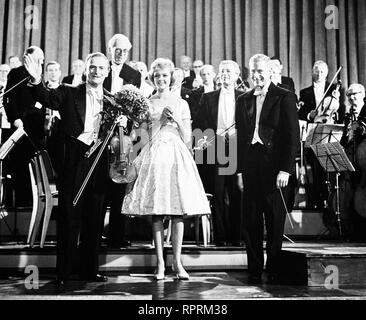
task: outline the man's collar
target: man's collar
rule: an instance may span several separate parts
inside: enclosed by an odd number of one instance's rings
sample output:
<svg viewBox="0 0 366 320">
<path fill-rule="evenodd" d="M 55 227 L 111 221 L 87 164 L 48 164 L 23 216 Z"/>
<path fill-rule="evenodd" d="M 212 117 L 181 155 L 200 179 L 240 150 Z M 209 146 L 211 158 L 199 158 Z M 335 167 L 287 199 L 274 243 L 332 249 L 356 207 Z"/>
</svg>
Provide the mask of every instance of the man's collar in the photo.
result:
<svg viewBox="0 0 366 320">
<path fill-rule="evenodd" d="M 95 93 L 98 98 L 102 98 L 104 93 L 103 88 L 103 86 L 100 86 L 96 88 L 92 87 L 89 83 L 86 83 L 86 92 L 90 92 L 94 95 L 95 95 Z"/>
<path fill-rule="evenodd" d="M 121 70 L 123 66 L 123 64 L 118 65 L 112 62 L 111 67 L 112 70 L 115 71 L 121 71 Z"/>
<path fill-rule="evenodd" d="M 270 80 L 263 88 L 257 87 L 255 89 L 253 94 L 255 95 L 253 96 L 266 96 L 267 93 L 270 85 L 271 84 Z"/>
<path fill-rule="evenodd" d="M 325 82 L 321 82 L 317 83 L 313 82 L 314 89 L 315 88 L 320 88 L 325 87 L 326 83 Z"/>
</svg>

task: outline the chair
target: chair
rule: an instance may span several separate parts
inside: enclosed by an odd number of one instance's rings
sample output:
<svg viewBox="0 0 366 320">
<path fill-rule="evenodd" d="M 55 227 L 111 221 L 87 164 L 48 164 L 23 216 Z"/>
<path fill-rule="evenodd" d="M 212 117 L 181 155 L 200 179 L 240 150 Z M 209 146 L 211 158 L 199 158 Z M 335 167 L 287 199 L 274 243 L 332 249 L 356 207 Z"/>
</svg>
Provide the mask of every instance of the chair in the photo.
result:
<svg viewBox="0 0 366 320">
<path fill-rule="evenodd" d="M 28 234 L 27 242 L 33 248 L 37 236 L 42 219 L 43 218 L 42 232 L 41 235 L 40 247 L 43 248 L 52 211 L 53 207 L 58 205 L 58 192 L 55 183 L 55 174 L 47 151 L 43 150 L 36 153 L 29 163 L 29 167 L 31 179 L 33 203 L 31 218 Z"/>
<path fill-rule="evenodd" d="M 199 245 L 199 240 L 200 218 L 201 220 L 202 231 L 203 237 L 203 244 L 206 248 L 211 241 L 212 236 L 210 216 L 208 215 L 201 215 L 199 216 L 194 216 L 195 222 L 195 236 L 196 244 Z M 167 232 L 166 243 L 168 244 L 170 243 L 171 233 L 171 221 L 170 219 Z M 206 195 L 211 207 L 211 202 L 213 195 L 211 194 L 206 194 Z"/>
</svg>

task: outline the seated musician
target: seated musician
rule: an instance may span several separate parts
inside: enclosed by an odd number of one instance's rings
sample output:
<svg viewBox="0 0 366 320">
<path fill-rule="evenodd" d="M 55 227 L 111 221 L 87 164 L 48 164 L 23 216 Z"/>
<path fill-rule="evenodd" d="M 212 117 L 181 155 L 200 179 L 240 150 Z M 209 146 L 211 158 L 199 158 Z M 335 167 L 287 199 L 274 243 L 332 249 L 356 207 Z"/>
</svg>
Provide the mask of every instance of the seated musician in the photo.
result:
<svg viewBox="0 0 366 320">
<path fill-rule="evenodd" d="M 314 63 L 312 71 L 312 77 L 313 83 L 311 86 L 301 90 L 300 93 L 300 103 L 299 101 L 300 108 L 298 112 L 299 118 L 301 120 L 307 121 L 311 123 L 316 122 L 316 118 L 322 108 L 316 109 L 321 103 L 324 95 L 326 91 L 329 86 L 329 82 L 327 82 L 327 78 L 329 70 L 327 65 L 323 60 L 319 60 Z M 338 91 L 336 90 L 337 84 L 332 84 L 332 85 L 326 94 L 324 98 L 334 96 L 335 100 L 337 100 L 339 104 L 337 118 L 333 123 L 343 123 L 344 115 L 344 105 L 340 98 L 343 95 Z"/>
<path fill-rule="evenodd" d="M 366 191 L 366 166 L 365 162 L 366 142 L 366 117 L 365 94 L 365 89 L 363 85 L 359 84 L 351 84 L 346 93 L 349 105 L 349 109 L 345 117 L 345 123 L 343 135 L 341 141 L 350 160 L 357 171 L 345 175 L 345 197 L 344 214 L 342 218 L 347 222 L 345 231 L 350 234 L 350 240 L 357 242 L 366 242 L 366 213 L 365 209 Z"/>
</svg>

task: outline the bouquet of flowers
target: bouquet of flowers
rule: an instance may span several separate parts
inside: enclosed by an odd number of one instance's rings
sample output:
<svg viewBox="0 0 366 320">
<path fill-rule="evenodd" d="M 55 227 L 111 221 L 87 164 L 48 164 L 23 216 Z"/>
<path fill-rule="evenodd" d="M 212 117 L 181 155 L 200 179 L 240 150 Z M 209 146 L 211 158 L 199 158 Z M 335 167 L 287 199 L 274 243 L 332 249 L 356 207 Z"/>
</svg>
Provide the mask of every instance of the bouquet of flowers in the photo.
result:
<svg viewBox="0 0 366 320">
<path fill-rule="evenodd" d="M 104 109 L 105 113 L 103 118 L 105 122 L 113 121 L 121 115 L 125 115 L 129 120 L 133 121 L 135 127 L 139 127 L 141 123 L 149 121 L 149 110 L 150 104 L 149 100 L 145 97 L 137 87 L 128 84 L 123 86 L 122 90 L 114 95 L 104 95 L 104 103 L 105 107 Z"/>
</svg>

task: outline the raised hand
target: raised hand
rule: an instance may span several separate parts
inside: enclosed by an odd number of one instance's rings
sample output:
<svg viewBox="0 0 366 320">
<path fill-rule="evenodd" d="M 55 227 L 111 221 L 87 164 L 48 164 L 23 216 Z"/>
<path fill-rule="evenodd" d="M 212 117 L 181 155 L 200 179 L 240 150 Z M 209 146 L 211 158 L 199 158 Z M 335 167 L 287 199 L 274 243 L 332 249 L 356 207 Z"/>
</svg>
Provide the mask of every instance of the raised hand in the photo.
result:
<svg viewBox="0 0 366 320">
<path fill-rule="evenodd" d="M 42 74 L 42 66 L 41 61 L 36 62 L 31 55 L 26 54 L 24 57 L 24 65 L 29 74 L 33 79 L 33 80 L 37 81 L 41 80 Z"/>
</svg>

